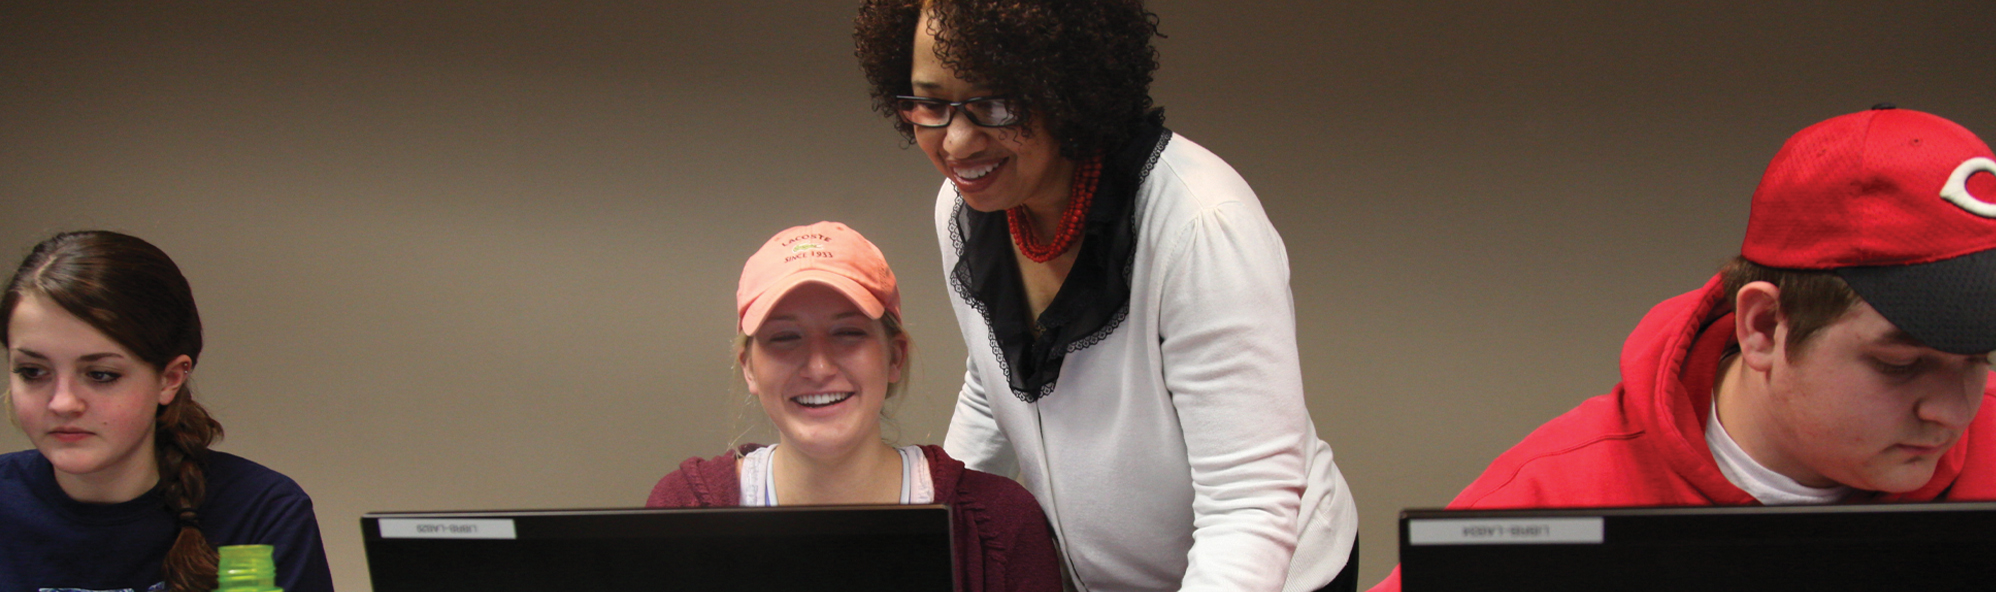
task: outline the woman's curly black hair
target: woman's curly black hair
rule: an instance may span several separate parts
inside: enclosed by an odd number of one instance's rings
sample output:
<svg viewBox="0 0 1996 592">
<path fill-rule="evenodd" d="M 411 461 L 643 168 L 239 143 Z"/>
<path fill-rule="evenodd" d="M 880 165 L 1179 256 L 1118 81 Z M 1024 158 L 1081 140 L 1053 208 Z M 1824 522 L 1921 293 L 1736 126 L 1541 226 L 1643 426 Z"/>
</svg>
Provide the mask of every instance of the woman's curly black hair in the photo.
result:
<svg viewBox="0 0 1996 592">
<path fill-rule="evenodd" d="M 1150 40 L 1158 35 L 1158 16 L 1145 9 L 1142 0 L 864 0 L 855 22 L 855 52 L 869 81 L 875 110 L 890 118 L 906 140 L 913 142 L 913 126 L 899 119 L 893 96 L 912 94 L 910 80 L 915 31 L 921 12 L 927 9 L 938 26 L 936 46 L 944 64 L 964 80 L 1014 98 L 1022 109 L 1021 133 L 1030 134 L 1037 119 L 1059 144 L 1062 157 L 1078 160 L 1104 152 L 1131 139 L 1152 116 L 1162 120 L 1161 109 L 1153 108 L 1148 88 L 1159 61 Z"/>
</svg>

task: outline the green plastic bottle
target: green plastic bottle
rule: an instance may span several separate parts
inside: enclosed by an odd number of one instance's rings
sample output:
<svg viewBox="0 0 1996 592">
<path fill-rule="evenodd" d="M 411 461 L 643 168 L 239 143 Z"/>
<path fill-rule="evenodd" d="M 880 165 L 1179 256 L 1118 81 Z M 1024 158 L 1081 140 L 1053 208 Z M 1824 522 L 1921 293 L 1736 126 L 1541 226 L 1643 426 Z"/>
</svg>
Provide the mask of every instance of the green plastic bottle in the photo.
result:
<svg viewBox="0 0 1996 592">
<path fill-rule="evenodd" d="M 275 583 L 276 573 L 272 545 L 231 545 L 218 548 L 219 559 L 217 576 L 219 587 L 216 592 L 283 592 Z"/>
</svg>

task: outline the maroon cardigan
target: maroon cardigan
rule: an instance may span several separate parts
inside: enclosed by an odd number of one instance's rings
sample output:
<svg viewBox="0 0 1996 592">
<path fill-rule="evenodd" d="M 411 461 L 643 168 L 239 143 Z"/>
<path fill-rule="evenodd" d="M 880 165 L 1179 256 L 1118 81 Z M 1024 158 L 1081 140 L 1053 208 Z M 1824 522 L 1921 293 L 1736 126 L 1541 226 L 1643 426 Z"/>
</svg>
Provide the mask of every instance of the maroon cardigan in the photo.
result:
<svg viewBox="0 0 1996 592">
<path fill-rule="evenodd" d="M 962 592 L 1061 591 L 1062 583 L 1057 554 L 1043 511 L 1028 491 L 1010 479 L 966 468 L 963 463 L 947 456 L 939 446 L 922 445 L 936 489 L 937 502 L 951 506 L 958 577 Z M 762 446 L 751 444 L 711 459 L 689 458 L 677 470 L 660 479 L 646 501 L 646 507 L 732 507 L 740 505 L 740 489 L 736 458 Z"/>
</svg>

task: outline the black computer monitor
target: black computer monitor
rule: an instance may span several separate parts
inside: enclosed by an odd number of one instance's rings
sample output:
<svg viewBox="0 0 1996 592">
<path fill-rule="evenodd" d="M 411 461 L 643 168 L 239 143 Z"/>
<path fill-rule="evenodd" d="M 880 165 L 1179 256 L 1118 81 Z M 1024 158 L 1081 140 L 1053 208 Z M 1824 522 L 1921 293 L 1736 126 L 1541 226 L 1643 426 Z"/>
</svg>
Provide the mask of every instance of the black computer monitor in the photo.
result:
<svg viewBox="0 0 1996 592">
<path fill-rule="evenodd" d="M 954 590 L 949 509 L 942 505 L 900 505 L 698 509 L 638 509 L 366 513 L 361 522 L 370 577 L 375 592 L 610 590 L 887 590 L 932 592 Z"/>
<path fill-rule="evenodd" d="M 1490 510 L 1404 510 L 1400 519 L 1402 586 L 1406 592 L 1465 590 L 1979 590 L 1996 589 L 1996 503 L 1928 503 L 1867 505 Z"/>
</svg>

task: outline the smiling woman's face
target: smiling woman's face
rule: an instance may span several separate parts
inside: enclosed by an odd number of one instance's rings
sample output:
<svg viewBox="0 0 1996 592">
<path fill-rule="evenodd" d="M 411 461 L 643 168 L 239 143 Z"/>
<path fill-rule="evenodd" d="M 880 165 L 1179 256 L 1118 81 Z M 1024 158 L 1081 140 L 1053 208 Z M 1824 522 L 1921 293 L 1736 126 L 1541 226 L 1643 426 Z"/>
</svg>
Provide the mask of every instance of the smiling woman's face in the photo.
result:
<svg viewBox="0 0 1996 592">
<path fill-rule="evenodd" d="M 979 211 L 994 212 L 1020 205 L 1031 205 L 1036 211 L 1059 212 L 1065 206 L 1074 168 L 1073 162 L 1061 156 L 1057 145 L 1039 122 L 1044 118 L 1034 118 L 1029 135 L 1018 127 L 981 127 L 959 112 L 949 125 L 939 128 L 915 127 L 916 142 L 940 172 L 947 176 L 958 188 L 968 206 Z M 997 91 L 968 83 L 946 66 L 936 51 L 935 23 L 926 12 L 917 25 L 912 60 L 911 84 L 913 95 L 952 101 L 991 96 Z"/>
<path fill-rule="evenodd" d="M 782 444 L 812 456 L 838 457 L 869 442 L 880 442 L 880 416 L 890 384 L 900 381 L 907 345 L 905 336 L 889 336 L 881 320 L 868 317 L 857 305 L 829 286 L 809 282 L 789 291 L 771 308 L 742 354 L 742 367 L 747 384 L 779 432 Z"/>
<path fill-rule="evenodd" d="M 179 385 L 86 322 L 32 292 L 21 299 L 7 322 L 10 401 L 15 420 L 38 451 L 54 465 L 59 484 L 80 501 L 124 501 L 87 499 L 92 491 L 144 490 L 157 480 L 157 464 L 154 458 L 154 419 L 157 408 L 171 401 Z"/>
</svg>

